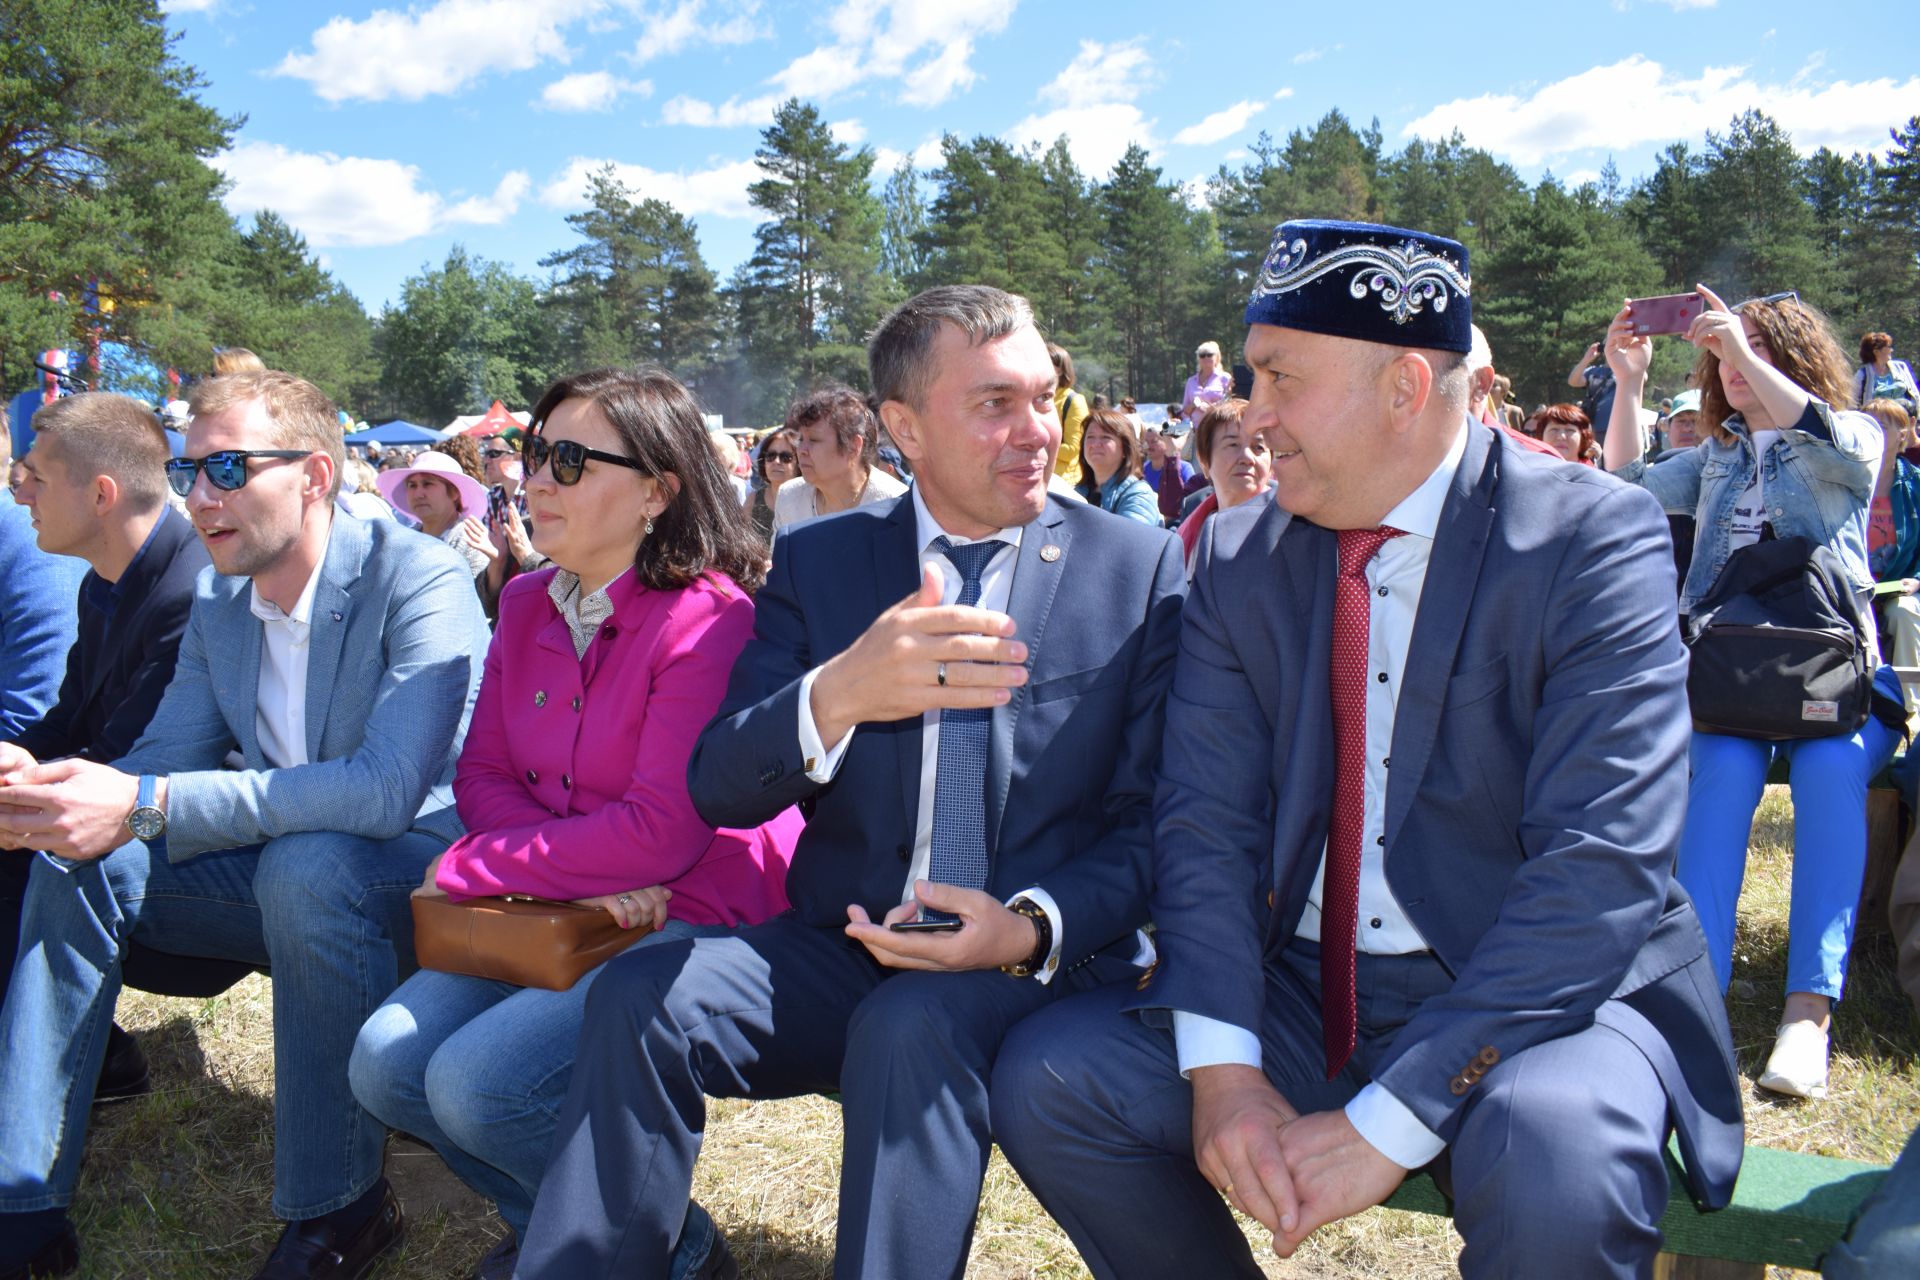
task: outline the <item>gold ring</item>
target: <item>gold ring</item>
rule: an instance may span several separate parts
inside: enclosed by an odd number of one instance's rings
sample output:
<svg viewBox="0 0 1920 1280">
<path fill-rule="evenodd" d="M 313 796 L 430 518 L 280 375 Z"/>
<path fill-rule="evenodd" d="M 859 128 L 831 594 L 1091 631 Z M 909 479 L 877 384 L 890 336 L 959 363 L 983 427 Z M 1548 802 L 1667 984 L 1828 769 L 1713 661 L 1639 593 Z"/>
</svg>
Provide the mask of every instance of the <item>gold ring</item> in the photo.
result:
<svg viewBox="0 0 1920 1280">
<path fill-rule="evenodd" d="M 1219 1188 L 1223 1196 L 1231 1197 L 1233 1193 L 1233 1186 L 1230 1181 Z"/>
</svg>

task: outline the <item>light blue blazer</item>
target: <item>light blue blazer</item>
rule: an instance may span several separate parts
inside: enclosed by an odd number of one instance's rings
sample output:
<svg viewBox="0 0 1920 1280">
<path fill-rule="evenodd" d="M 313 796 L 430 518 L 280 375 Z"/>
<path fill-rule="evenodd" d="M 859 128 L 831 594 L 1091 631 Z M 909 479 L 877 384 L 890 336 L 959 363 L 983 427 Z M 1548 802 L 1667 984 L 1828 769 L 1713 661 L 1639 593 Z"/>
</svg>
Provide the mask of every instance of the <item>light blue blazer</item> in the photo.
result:
<svg viewBox="0 0 1920 1280">
<path fill-rule="evenodd" d="M 116 767 L 128 773 L 169 777 L 167 853 L 176 862 L 203 852 L 258 844 L 292 832 L 333 831 L 386 840 L 418 828 L 450 841 L 462 833 L 450 790 L 490 636 L 465 560 L 444 544 L 389 521 L 364 522 L 336 511 L 312 611 L 306 716 L 308 766 L 272 769 L 261 753 L 255 722 L 264 624 L 250 611 L 250 579 L 201 572 L 173 678 L 146 732 Z M 223 767 L 235 749 L 245 762 L 242 770 Z"/>
</svg>

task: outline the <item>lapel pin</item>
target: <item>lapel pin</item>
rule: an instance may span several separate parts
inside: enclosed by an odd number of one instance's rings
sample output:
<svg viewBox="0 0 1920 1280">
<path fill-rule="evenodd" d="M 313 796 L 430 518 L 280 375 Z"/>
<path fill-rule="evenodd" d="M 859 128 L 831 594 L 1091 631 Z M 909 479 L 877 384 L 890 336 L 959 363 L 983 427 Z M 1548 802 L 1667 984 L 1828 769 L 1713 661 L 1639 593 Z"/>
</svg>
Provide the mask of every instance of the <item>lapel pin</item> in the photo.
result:
<svg viewBox="0 0 1920 1280">
<path fill-rule="evenodd" d="M 1040 557 L 1044 562 L 1051 563 L 1058 561 L 1063 553 L 1059 546 L 1050 543 L 1043 546 L 1039 553 Z"/>
<path fill-rule="evenodd" d="M 330 611 L 332 620 L 338 622 L 342 620 L 343 616 L 339 611 Z"/>
</svg>

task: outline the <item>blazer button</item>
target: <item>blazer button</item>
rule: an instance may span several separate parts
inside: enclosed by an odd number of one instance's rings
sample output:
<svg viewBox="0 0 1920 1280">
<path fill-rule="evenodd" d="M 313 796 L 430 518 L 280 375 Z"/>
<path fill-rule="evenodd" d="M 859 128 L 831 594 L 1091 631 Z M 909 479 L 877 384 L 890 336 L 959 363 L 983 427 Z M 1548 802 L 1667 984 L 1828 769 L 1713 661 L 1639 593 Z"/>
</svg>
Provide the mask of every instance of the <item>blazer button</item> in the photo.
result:
<svg viewBox="0 0 1920 1280">
<path fill-rule="evenodd" d="M 571 780 L 569 774 L 563 774 L 561 781 L 564 790 L 570 790 L 571 786 Z"/>
<path fill-rule="evenodd" d="M 904 862 L 910 860 L 910 846 L 905 843 L 900 843 L 897 847 L 897 855 L 900 860 Z"/>
<path fill-rule="evenodd" d="M 1498 1050 L 1492 1046 L 1484 1046 L 1474 1060 L 1484 1068 L 1490 1068 L 1499 1062 L 1501 1056 Z"/>
<path fill-rule="evenodd" d="M 571 706 L 574 711 L 579 712 L 582 707 L 582 697 L 576 696 L 572 699 Z"/>
<path fill-rule="evenodd" d="M 526 780 L 529 785 L 535 785 L 538 781 L 538 773 L 534 770 L 530 769 L 526 771 Z"/>
<path fill-rule="evenodd" d="M 1463 1096 L 1471 1086 L 1469 1081 L 1463 1076 L 1456 1076 L 1450 1083 L 1450 1091 L 1455 1097 Z"/>
<path fill-rule="evenodd" d="M 1267 905 L 1269 910 L 1274 909 L 1276 897 L 1275 891 L 1270 890 L 1267 896 Z"/>
<path fill-rule="evenodd" d="M 538 691 L 534 695 L 533 700 L 535 707 L 544 707 L 547 700 L 547 694 L 543 691 Z"/>
</svg>

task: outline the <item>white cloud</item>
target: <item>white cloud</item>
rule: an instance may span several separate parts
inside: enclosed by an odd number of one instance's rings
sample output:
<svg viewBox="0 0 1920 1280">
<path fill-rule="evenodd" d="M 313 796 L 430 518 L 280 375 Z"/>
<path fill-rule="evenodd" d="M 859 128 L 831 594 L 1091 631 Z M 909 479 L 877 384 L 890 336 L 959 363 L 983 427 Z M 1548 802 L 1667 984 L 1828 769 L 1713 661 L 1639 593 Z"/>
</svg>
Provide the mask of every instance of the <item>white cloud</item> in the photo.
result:
<svg viewBox="0 0 1920 1280">
<path fill-rule="evenodd" d="M 829 122 L 828 128 L 836 142 L 852 147 L 857 147 L 867 139 L 868 131 L 859 119 L 848 119 L 843 121 Z"/>
<path fill-rule="evenodd" d="M 770 95 L 747 100 L 732 98 L 718 105 L 684 95 L 679 95 L 667 101 L 662 108 L 662 119 L 665 124 L 701 127 L 731 127 L 746 126 L 763 127 L 770 123 L 774 112 L 783 100 L 779 96 Z"/>
<path fill-rule="evenodd" d="M 1293 97 L 1295 90 L 1291 87 L 1283 87 L 1273 95 L 1273 100 L 1283 100 Z"/>
<path fill-rule="evenodd" d="M 319 96 L 331 102 L 401 100 L 414 102 L 435 94 L 451 94 L 489 73 L 525 70 L 550 60 L 564 63 L 570 56 L 562 28 L 603 8 L 607 0 L 439 0 L 425 9 L 377 10 L 361 21 L 336 16 L 312 34 L 312 52 L 287 54 L 273 74 L 307 80 Z"/>
<path fill-rule="evenodd" d="M 162 0 L 161 9 L 168 14 L 195 13 L 210 12 L 219 4 L 221 0 Z"/>
<path fill-rule="evenodd" d="M 1442 103 L 1404 128 L 1403 135 L 1441 140 L 1457 129 L 1477 146 L 1526 166 L 1594 150 L 1614 150 L 1677 139 L 1695 139 L 1708 130 L 1723 132 L 1735 116 L 1758 104 L 1792 136 L 1796 146 L 1807 153 L 1825 144 L 1841 150 L 1884 148 L 1889 127 L 1912 114 L 1912 103 L 1920 99 L 1920 77 L 1811 85 L 1762 85 L 1747 76 L 1745 67 L 1706 67 L 1696 79 L 1686 79 L 1637 54 L 1620 62 L 1593 68 L 1542 87 L 1527 96 L 1489 94 Z"/>
<path fill-rule="evenodd" d="M 546 85 L 536 105 L 548 110 L 567 112 L 594 112 L 608 110 L 622 94 L 650 95 L 654 88 L 649 80 L 628 80 L 617 77 L 606 71 L 570 74 Z"/>
<path fill-rule="evenodd" d="M 393 160 L 296 151 L 272 142 L 243 142 L 214 160 L 233 185 L 223 200 L 230 211 L 240 216 L 272 208 L 316 247 L 358 247 L 390 245 L 458 225 L 496 225 L 512 216 L 532 185 L 526 173 L 514 170 L 501 179 L 492 194 L 451 203 L 437 192 L 421 188 L 419 168 Z"/>
<path fill-rule="evenodd" d="M 1345 46 L 1339 42 L 1330 47 L 1314 48 L 1302 51 L 1291 58 L 1291 62 L 1295 65 L 1304 65 L 1320 60 L 1329 53 L 1341 51 Z"/>
<path fill-rule="evenodd" d="M 1250 100 L 1244 100 L 1212 114 L 1175 134 L 1172 141 L 1175 145 L 1212 145 L 1241 132 L 1252 117 L 1265 109 L 1266 103 Z"/>
<path fill-rule="evenodd" d="M 663 172 L 640 165 L 576 156 L 541 189 L 540 203 L 558 210 L 575 210 L 587 207 L 588 177 L 612 163 L 617 178 L 640 198 L 654 198 L 668 202 L 684 215 L 752 219 L 760 216 L 747 199 L 747 188 L 765 176 L 753 160 L 720 163 L 704 170 Z"/>
<path fill-rule="evenodd" d="M 748 0 L 733 6 L 720 6 L 728 16 L 720 16 L 708 8 L 707 0 L 679 0 L 640 13 L 641 30 L 631 55 L 636 64 L 675 54 L 699 45 L 729 45 L 747 43 L 769 34 L 771 29 L 758 22 L 759 0 Z"/>
<path fill-rule="evenodd" d="M 1597 183 L 1601 176 L 1599 171 L 1589 168 L 1582 168 L 1567 175 L 1561 180 L 1564 187 L 1571 189 L 1576 189 L 1589 183 Z"/>
<path fill-rule="evenodd" d="M 836 40 L 800 56 L 768 80 L 782 93 L 821 102 L 860 84 L 897 79 L 902 85 L 899 100 L 911 106 L 932 107 L 971 87 L 979 78 L 970 61 L 975 38 L 1004 31 L 1019 0 L 842 0 L 825 19 Z"/>
<path fill-rule="evenodd" d="M 1041 100 L 1064 105 L 1087 105 L 1097 103 L 1134 101 L 1152 81 L 1153 63 L 1142 36 L 1130 40 L 1109 44 L 1083 39 L 1073 60 L 1039 91 Z"/>
<path fill-rule="evenodd" d="M 1717 5 L 1718 0 L 1657 0 L 1657 1 L 1676 11 L 1713 8 Z"/>
<path fill-rule="evenodd" d="M 1062 108 L 1024 118 L 1003 134 L 1014 145 L 1036 143 L 1045 148 L 1064 133 L 1076 163 L 1091 175 L 1105 177 L 1132 142 L 1151 149 L 1155 146 L 1152 122 L 1145 119 L 1138 107 L 1128 103 L 1109 103 Z"/>
</svg>

